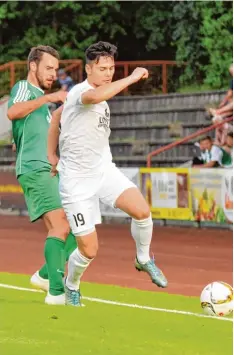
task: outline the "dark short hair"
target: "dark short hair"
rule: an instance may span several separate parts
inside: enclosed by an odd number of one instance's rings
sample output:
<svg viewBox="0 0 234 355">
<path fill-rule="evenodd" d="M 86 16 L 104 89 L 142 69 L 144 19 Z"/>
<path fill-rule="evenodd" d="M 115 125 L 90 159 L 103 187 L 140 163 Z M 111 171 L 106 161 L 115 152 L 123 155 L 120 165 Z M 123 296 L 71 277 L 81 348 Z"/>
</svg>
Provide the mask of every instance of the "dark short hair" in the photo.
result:
<svg viewBox="0 0 234 355">
<path fill-rule="evenodd" d="M 93 44 L 87 48 L 87 49 L 85 52 L 86 59 L 86 63 L 90 63 L 90 62 L 94 61 L 97 63 L 98 63 L 101 56 L 108 57 L 113 57 L 115 60 L 117 57 L 117 47 L 107 42 L 100 41 L 97 43 Z"/>
<path fill-rule="evenodd" d="M 200 138 L 199 142 L 205 141 L 206 140 L 210 140 L 208 141 L 212 142 L 212 138 L 211 137 L 207 135 L 208 136 L 204 136 Z"/>
<path fill-rule="evenodd" d="M 230 132 L 226 135 L 228 136 L 232 138 L 233 138 L 233 132 Z"/>
<path fill-rule="evenodd" d="M 59 60 L 59 53 L 53 48 L 49 46 L 39 45 L 36 47 L 32 47 L 28 57 L 28 70 L 31 62 L 35 62 L 38 64 L 41 60 L 42 57 L 44 53 L 47 53 L 51 55 Z"/>
</svg>

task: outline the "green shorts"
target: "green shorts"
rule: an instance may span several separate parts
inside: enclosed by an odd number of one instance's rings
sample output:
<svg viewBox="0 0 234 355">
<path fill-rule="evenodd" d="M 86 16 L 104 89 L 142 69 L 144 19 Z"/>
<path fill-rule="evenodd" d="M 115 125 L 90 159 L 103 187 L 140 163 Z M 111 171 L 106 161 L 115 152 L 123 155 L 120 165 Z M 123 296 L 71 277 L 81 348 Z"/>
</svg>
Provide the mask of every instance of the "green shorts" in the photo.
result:
<svg viewBox="0 0 234 355">
<path fill-rule="evenodd" d="M 59 183 L 58 176 L 52 177 L 48 169 L 39 169 L 41 170 L 32 171 L 28 173 L 19 176 L 18 180 L 23 190 L 31 222 L 33 222 L 40 218 L 43 214 L 57 209 L 62 208 L 59 192 Z"/>
</svg>

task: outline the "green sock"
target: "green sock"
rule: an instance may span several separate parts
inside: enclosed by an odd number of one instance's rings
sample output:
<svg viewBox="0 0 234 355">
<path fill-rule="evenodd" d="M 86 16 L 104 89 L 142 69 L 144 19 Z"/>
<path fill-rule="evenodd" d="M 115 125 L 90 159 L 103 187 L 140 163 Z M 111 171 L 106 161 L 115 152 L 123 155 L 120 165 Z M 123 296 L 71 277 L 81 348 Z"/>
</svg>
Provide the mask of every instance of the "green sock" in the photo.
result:
<svg viewBox="0 0 234 355">
<path fill-rule="evenodd" d="M 77 248 L 77 245 L 76 238 L 72 232 L 71 231 L 67 237 L 65 244 L 66 261 L 68 261 L 69 257 L 73 251 Z"/>
<path fill-rule="evenodd" d="M 75 236 L 70 232 L 67 238 L 65 243 L 65 247 L 64 249 L 65 251 L 66 261 L 68 261 L 69 257 L 73 251 L 77 248 L 77 244 Z M 45 263 L 39 271 L 39 276 L 43 278 L 44 279 L 48 279 L 48 271 L 47 266 Z"/>
<path fill-rule="evenodd" d="M 65 265 L 65 252 L 64 248 L 66 243 L 60 239 L 55 237 L 49 236 L 46 240 L 44 252 L 47 266 L 50 286 L 49 290 L 50 294 L 55 296 L 64 293 L 64 286 L 63 281 Z"/>
</svg>

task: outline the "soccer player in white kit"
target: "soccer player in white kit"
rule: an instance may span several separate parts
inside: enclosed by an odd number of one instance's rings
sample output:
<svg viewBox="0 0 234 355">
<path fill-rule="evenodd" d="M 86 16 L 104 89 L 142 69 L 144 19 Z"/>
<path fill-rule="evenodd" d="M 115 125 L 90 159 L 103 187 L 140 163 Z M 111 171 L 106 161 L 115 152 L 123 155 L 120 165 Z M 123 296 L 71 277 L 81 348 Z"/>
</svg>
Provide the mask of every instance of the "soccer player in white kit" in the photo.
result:
<svg viewBox="0 0 234 355">
<path fill-rule="evenodd" d="M 98 248 L 98 240 L 95 225 L 101 223 L 99 201 L 122 210 L 132 217 L 131 228 L 131 233 L 136 245 L 136 251 L 135 266 L 137 270 L 148 273 L 153 283 L 160 287 L 167 287 L 167 281 L 161 270 L 155 264 L 154 259 L 150 259 L 150 246 L 152 237 L 153 225 L 149 206 L 139 190 L 113 163 L 109 144 L 110 128 L 110 110 L 106 101 L 114 96 L 130 85 L 148 77 L 148 71 L 144 68 L 136 68 L 130 76 L 112 83 L 115 67 L 115 59 L 117 52 L 117 47 L 106 42 L 99 42 L 90 46 L 86 51 L 86 66 L 87 80 L 74 86 L 68 94 L 62 113 L 51 125 L 48 140 L 48 158 L 55 170 L 58 159 L 56 155 L 56 148 L 58 141 L 58 130 L 59 120 L 61 124 L 61 131 L 59 139 L 60 159 L 57 167 L 60 177 L 60 192 L 62 203 L 73 233 L 77 237 L 78 247 L 71 255 L 68 262 L 68 275 L 65 282 L 66 303 L 76 306 L 81 305 L 80 294 L 80 280 L 82 275 L 96 255 Z"/>
</svg>

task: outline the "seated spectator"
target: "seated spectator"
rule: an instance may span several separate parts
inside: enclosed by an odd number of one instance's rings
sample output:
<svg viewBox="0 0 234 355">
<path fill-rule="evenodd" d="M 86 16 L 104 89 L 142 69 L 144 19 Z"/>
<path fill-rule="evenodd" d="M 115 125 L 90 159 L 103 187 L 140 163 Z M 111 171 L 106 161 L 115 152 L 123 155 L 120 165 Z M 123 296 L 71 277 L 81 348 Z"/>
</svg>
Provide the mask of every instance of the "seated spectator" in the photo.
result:
<svg viewBox="0 0 234 355">
<path fill-rule="evenodd" d="M 230 132 L 232 132 L 233 128 L 234 127 L 230 124 L 226 122 L 221 126 L 216 128 L 215 131 L 215 145 L 222 146 L 226 144 L 227 137 Z M 224 120 L 220 117 L 214 117 L 216 118 L 212 121 L 215 123 L 223 122 L 221 121 Z"/>
<path fill-rule="evenodd" d="M 227 93 L 217 109 L 213 108 L 209 108 L 208 110 L 208 114 L 207 118 L 210 119 L 212 118 L 212 121 L 214 124 L 222 122 L 223 119 L 228 117 L 232 117 L 233 113 L 233 77 L 230 83 L 230 87 Z M 215 134 L 216 138 L 215 139 L 215 144 L 221 146 L 225 144 L 227 138 L 227 134 L 234 129 L 231 124 L 227 123 L 225 123 L 225 124 L 217 128 Z M 229 69 L 231 76 L 233 76 L 233 64 L 232 64 Z"/>
<path fill-rule="evenodd" d="M 205 153 L 206 148 L 205 147 L 204 141 L 202 138 L 199 142 L 195 143 L 195 147 L 194 151 L 195 157 L 194 157 L 192 162 L 192 166 L 200 165 L 204 163 L 203 160 L 202 154 Z"/>
<path fill-rule="evenodd" d="M 58 80 L 62 90 L 67 92 L 71 90 L 71 88 L 75 85 L 71 77 L 67 75 L 67 74 L 64 69 L 60 69 L 58 72 Z"/>
<path fill-rule="evenodd" d="M 200 145 L 202 145 L 203 149 L 202 153 L 201 154 L 201 159 L 203 163 L 202 165 L 196 165 L 196 167 L 203 168 L 208 168 L 221 167 L 228 168 L 232 167 L 232 158 L 230 154 L 224 149 L 213 144 L 212 138 L 209 136 L 207 136 L 200 139 Z"/>
</svg>

